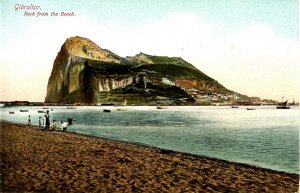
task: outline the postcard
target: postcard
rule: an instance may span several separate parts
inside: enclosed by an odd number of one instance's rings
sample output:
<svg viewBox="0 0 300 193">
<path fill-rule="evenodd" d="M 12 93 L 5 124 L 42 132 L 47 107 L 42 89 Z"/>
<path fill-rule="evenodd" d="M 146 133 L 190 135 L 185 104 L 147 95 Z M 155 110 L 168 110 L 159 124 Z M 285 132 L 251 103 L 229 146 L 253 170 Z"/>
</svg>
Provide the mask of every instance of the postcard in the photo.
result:
<svg viewBox="0 0 300 193">
<path fill-rule="evenodd" d="M 6 192 L 213 192 L 299 192 L 299 60 L 299 0 L 274 1 L 269 0 L 219 1 L 194 0 L 184 1 L 158 0 L 137 1 L 133 0 L 49 1 L 24 0 L 14 1 L 1 2 L 1 49 L 0 110 L 1 140 L 0 144 L 1 182 L 0 190 Z"/>
</svg>

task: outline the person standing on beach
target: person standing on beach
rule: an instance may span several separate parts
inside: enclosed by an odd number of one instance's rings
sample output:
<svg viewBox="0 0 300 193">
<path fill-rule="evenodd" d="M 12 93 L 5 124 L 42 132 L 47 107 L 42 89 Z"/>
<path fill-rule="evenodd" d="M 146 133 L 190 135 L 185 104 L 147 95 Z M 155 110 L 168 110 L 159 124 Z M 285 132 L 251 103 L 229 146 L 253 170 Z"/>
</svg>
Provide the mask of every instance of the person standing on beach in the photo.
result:
<svg viewBox="0 0 300 193">
<path fill-rule="evenodd" d="M 50 126 L 50 118 L 49 111 L 48 109 L 45 115 L 46 122 L 45 129 L 48 130 L 49 130 Z"/>
<path fill-rule="evenodd" d="M 28 116 L 28 124 L 30 127 L 31 123 L 31 118 L 29 114 Z"/>
</svg>

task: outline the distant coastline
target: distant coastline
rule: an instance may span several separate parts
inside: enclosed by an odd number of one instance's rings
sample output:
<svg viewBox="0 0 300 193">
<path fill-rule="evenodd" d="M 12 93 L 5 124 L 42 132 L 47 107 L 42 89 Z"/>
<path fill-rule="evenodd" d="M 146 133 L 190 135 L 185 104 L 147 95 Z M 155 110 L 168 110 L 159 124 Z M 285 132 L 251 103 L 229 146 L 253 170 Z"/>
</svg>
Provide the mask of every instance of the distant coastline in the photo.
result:
<svg viewBox="0 0 300 193">
<path fill-rule="evenodd" d="M 40 102 L 20 101 L 0 101 L 0 104 L 3 104 L 3 107 L 23 106 L 119 106 L 124 104 L 118 103 L 110 103 L 94 104 L 74 103 L 75 104 L 61 103 L 50 103 Z M 235 103 L 237 102 L 229 103 L 204 103 L 200 104 L 184 105 L 167 105 L 170 106 L 234 106 L 232 105 L 239 106 L 267 106 L 278 105 L 279 103 L 278 101 L 272 100 L 273 101 L 269 101 L 269 103 L 264 102 L 258 103 L 257 102 L 253 103 L 249 102 L 245 103 Z M 151 104 L 147 105 L 135 104 L 127 104 L 127 106 L 157 106 L 162 104 Z M 298 103 L 293 102 L 288 104 L 291 106 L 297 106 L 300 104 Z"/>
</svg>

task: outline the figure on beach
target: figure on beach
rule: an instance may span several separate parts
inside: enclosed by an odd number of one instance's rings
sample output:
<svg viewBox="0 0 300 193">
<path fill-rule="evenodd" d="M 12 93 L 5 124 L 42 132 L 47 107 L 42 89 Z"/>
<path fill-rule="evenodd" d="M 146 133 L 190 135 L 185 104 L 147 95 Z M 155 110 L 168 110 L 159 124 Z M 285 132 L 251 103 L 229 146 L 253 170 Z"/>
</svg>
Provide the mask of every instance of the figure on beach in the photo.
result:
<svg viewBox="0 0 300 193">
<path fill-rule="evenodd" d="M 29 114 L 28 116 L 28 124 L 30 127 L 31 123 L 31 118 Z"/>
<path fill-rule="evenodd" d="M 46 123 L 45 128 L 47 130 L 49 130 L 50 126 L 50 119 L 49 110 L 47 110 L 45 114 Z"/>
<path fill-rule="evenodd" d="M 61 119 L 61 128 L 63 132 L 67 131 L 67 123 L 62 121 Z"/>
<path fill-rule="evenodd" d="M 56 128 L 56 120 L 53 119 L 53 120 L 50 127 L 52 131 L 53 129 L 55 132 Z"/>
<path fill-rule="evenodd" d="M 73 123 L 73 118 L 68 118 L 68 125 L 72 125 Z"/>
<path fill-rule="evenodd" d="M 42 125 L 42 117 L 40 115 L 38 121 L 39 127 L 43 126 Z"/>
</svg>

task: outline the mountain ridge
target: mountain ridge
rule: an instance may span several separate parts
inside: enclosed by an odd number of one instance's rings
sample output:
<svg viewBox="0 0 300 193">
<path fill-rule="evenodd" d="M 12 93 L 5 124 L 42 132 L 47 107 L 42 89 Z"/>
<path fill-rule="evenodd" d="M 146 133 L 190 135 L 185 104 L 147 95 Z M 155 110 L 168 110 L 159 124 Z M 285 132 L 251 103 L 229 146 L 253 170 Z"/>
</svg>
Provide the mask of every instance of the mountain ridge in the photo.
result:
<svg viewBox="0 0 300 193">
<path fill-rule="evenodd" d="M 118 104 L 125 100 L 129 101 L 129 104 L 152 105 L 162 102 L 158 99 L 162 97 L 169 99 L 163 102 L 169 105 L 176 104 L 194 104 L 199 102 L 197 95 L 214 93 L 217 94 L 231 95 L 235 92 L 229 90 L 185 60 L 179 57 L 158 56 L 146 54 L 142 52 L 133 56 L 122 57 L 109 50 L 102 48 L 87 38 L 76 36 L 67 39 L 61 47 L 54 61 L 52 71 L 48 82 L 45 102 L 64 103 L 73 103 L 92 104 L 111 103 Z M 195 91 L 191 92 L 192 88 Z"/>
</svg>

